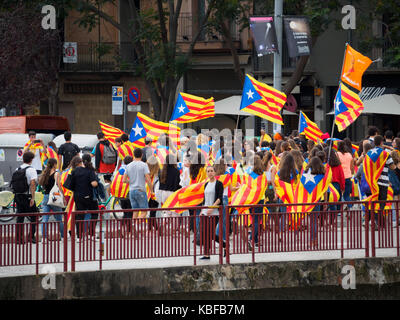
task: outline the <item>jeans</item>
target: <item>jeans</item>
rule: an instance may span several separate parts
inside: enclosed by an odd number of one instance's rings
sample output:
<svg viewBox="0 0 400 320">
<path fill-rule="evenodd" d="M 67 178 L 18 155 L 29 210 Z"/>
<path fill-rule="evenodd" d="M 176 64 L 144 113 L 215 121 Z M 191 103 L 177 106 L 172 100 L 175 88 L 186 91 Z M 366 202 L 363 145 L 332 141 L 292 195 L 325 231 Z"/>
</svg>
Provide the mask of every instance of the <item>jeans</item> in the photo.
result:
<svg viewBox="0 0 400 320">
<path fill-rule="evenodd" d="M 310 237 L 310 241 L 317 240 L 313 238 L 316 238 L 318 222 L 319 213 L 321 209 L 320 205 L 316 205 L 313 209 L 310 214 L 310 230 L 311 232 Z"/>
<path fill-rule="evenodd" d="M 283 232 L 285 228 L 285 219 L 287 208 L 287 206 L 280 206 L 279 208 L 279 212 L 283 213 L 282 214 L 278 214 L 279 224 L 279 232 Z M 282 200 L 278 198 L 277 203 L 279 203 L 283 204 Z"/>
<path fill-rule="evenodd" d="M 352 189 L 352 183 L 351 178 L 347 178 L 349 179 L 345 179 L 345 189 L 343 195 L 344 201 L 350 201 L 350 196 Z M 350 208 L 353 206 L 350 204 L 349 203 L 348 208 Z"/>
<path fill-rule="evenodd" d="M 254 216 L 253 214 L 254 220 L 253 219 L 254 227 L 254 243 L 257 244 L 258 242 L 259 225 L 259 221 L 260 217 L 262 220 L 262 215 L 258 215 L 263 213 L 263 207 L 256 207 L 258 208 L 254 208 Z M 265 200 L 261 200 L 257 203 L 259 204 L 263 204 Z M 250 240 L 252 240 L 253 234 L 251 234 Z"/>
<path fill-rule="evenodd" d="M 131 190 L 129 193 L 129 197 L 131 204 L 132 209 L 141 209 L 143 208 L 148 209 L 148 202 L 146 192 L 141 190 Z"/>
<path fill-rule="evenodd" d="M 340 195 L 339 201 L 343 200 L 342 199 L 342 196 L 340 188 L 340 184 L 337 182 L 333 182 L 332 184 L 337 191 L 338 189 L 338 191 Z M 340 205 L 329 205 L 329 211 L 336 211 L 340 212 Z M 332 223 L 333 223 L 334 219 L 335 216 L 336 218 L 336 214 L 332 213 L 331 212 L 329 222 Z"/>
<path fill-rule="evenodd" d="M 227 211 L 226 213 L 227 208 L 226 208 L 228 204 L 228 198 L 227 196 L 223 196 L 223 201 L 222 218 L 223 218 L 222 222 L 223 232 L 223 238 L 225 242 L 226 240 L 226 217 Z M 219 237 L 219 221 L 216 227 L 216 237 Z"/>
<path fill-rule="evenodd" d="M 44 203 L 42 213 L 47 213 L 51 211 L 54 212 L 63 212 L 62 208 L 50 205 L 47 205 L 49 198 L 49 194 L 44 194 L 43 200 L 42 203 Z M 42 219 L 42 233 L 43 237 L 47 237 L 47 222 L 49 221 L 50 215 L 44 215 Z M 64 228 L 62 220 L 63 215 L 59 214 L 60 215 L 56 215 L 52 216 L 54 217 L 56 221 L 60 222 L 59 227 L 61 238 L 63 238 L 63 228 Z"/>
</svg>

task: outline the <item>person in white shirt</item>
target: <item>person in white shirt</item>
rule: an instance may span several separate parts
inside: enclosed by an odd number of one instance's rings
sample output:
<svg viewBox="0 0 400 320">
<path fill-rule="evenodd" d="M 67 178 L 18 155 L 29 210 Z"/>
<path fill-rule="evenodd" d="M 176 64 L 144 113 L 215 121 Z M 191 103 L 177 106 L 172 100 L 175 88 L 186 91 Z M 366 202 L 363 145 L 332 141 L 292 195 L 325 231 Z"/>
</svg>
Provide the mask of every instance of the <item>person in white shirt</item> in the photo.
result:
<svg viewBox="0 0 400 320">
<path fill-rule="evenodd" d="M 16 170 L 21 170 L 25 169 L 25 175 L 27 180 L 28 188 L 27 192 L 21 193 L 16 193 L 15 196 L 16 209 L 16 213 L 34 213 L 38 212 L 35 202 L 35 194 L 36 186 L 37 174 L 36 170 L 32 167 L 32 163 L 35 156 L 32 152 L 28 151 L 23 154 L 23 164 Z M 24 230 L 24 224 L 25 216 L 18 216 L 16 220 L 16 243 L 21 244 L 25 243 Z M 31 223 L 30 226 L 30 233 L 26 240 L 36 244 L 35 236 L 37 215 L 33 215 L 29 217 Z"/>
<path fill-rule="evenodd" d="M 34 158 L 31 164 L 31 165 L 36 171 L 38 175 L 41 174 L 42 170 L 41 154 L 44 152 L 44 144 L 42 140 L 36 138 L 36 132 L 34 131 L 29 131 L 28 135 L 29 137 L 29 142 L 24 148 L 24 153 L 25 151 L 29 151 L 34 154 Z"/>
</svg>

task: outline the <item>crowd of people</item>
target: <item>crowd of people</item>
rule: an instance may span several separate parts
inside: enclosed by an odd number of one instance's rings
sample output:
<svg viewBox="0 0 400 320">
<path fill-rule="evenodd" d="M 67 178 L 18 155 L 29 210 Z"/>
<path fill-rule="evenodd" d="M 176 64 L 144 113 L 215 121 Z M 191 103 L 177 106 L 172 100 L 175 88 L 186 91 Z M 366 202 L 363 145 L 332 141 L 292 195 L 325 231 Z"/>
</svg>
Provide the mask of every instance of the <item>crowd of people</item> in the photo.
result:
<svg viewBox="0 0 400 320">
<path fill-rule="evenodd" d="M 54 143 L 45 147 L 32 131 L 23 156 L 23 164 L 17 171 L 23 170 L 28 187 L 25 191 L 16 195 L 17 213 L 39 212 L 34 201 L 37 184 L 44 194 L 42 212 L 63 212 L 63 207 L 50 204 L 51 192 L 55 185 L 62 191 L 64 207 L 73 198 L 76 210 L 97 210 L 99 195 L 104 193 L 102 181 L 111 185 L 118 176 L 121 180 L 121 185 L 129 185 L 129 192 L 125 192 L 124 196 L 114 190 L 105 190 L 117 197 L 122 209 L 144 209 L 161 207 L 178 190 L 200 182 L 205 182 L 202 205 L 215 208 L 188 211 L 187 215 L 199 217 L 190 221 L 190 233 L 196 224 L 199 235 L 204 236 L 204 259 L 208 259 L 212 236 L 224 246 L 228 233 L 225 221 L 221 222 L 223 239 L 219 239 L 218 206 L 223 206 L 223 211 L 241 186 L 260 176 L 265 180 L 265 189 L 257 204 L 284 203 L 277 191 L 277 180 L 293 185 L 298 183 L 303 173 L 308 172 L 312 175 L 324 174 L 329 167 L 332 173 L 331 185 L 336 189 L 341 201 L 360 200 L 351 197 L 356 180 L 361 194 L 367 196 L 371 194 L 363 169 L 363 161 L 367 153 L 375 148 L 385 149 L 391 153 L 378 180 L 379 200 L 388 200 L 388 186 L 392 187 L 394 198 L 398 200 L 400 193 L 400 138 L 394 138 L 392 131 L 386 131 L 382 137 L 376 127 L 370 127 L 366 138 L 355 144 L 347 138 L 339 141 L 331 139 L 315 142 L 294 130 L 289 137 L 278 133 L 271 138 L 263 132 L 260 139 L 234 140 L 229 146 L 224 138 L 201 134 L 194 137 L 181 137 L 179 148 L 171 143 L 167 135 L 163 135 L 155 142 L 146 137 L 145 148 L 133 148 L 126 133 L 110 142 L 102 132 L 97 135 L 99 142 L 90 154 L 81 154 L 78 146 L 71 142 L 71 132 L 64 133 L 65 143 L 57 149 Z M 88 220 L 88 232 L 79 222 L 76 226 L 78 239 L 85 235 L 95 237 L 97 215 L 85 215 L 77 214 L 76 221 Z M 124 212 L 123 237 L 134 232 L 131 219 L 156 216 L 154 211 Z M 155 219 L 148 219 L 148 229 L 156 228 L 160 235 L 171 229 L 161 223 L 155 223 Z M 329 205 L 329 197 L 325 194 L 324 202 L 314 210 L 338 210 L 337 206 Z M 254 244 L 258 243 L 259 220 L 255 218 Z M 175 211 L 165 210 L 161 213 L 166 217 L 179 216 Z M 44 216 L 42 235 L 47 236 L 46 226 L 49 216 Z M 32 224 L 29 239 L 34 242 L 35 225 Z M 19 242 L 25 241 L 20 227 L 17 236 Z M 280 233 L 285 229 L 283 220 L 278 220 Z M 228 175 L 237 179 L 228 179 L 229 183 L 220 181 Z M 255 213 L 263 213 L 261 207 L 255 209 Z M 62 215 L 54 215 L 58 221 L 62 221 Z M 17 223 L 23 222 L 24 217 L 18 217 Z M 60 233 L 62 238 L 63 224 L 61 223 Z M 284 206 L 278 210 L 284 214 Z M 312 232 L 311 242 L 315 240 Z"/>
</svg>

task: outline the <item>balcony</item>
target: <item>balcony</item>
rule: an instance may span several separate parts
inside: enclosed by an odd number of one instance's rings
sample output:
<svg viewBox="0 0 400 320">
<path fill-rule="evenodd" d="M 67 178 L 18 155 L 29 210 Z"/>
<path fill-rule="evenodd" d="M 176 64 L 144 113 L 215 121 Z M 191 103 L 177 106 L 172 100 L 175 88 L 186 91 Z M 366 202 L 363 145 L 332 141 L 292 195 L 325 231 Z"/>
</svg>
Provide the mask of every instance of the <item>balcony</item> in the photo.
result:
<svg viewBox="0 0 400 320">
<path fill-rule="evenodd" d="M 179 16 L 178 22 L 177 41 L 180 46 L 184 49 L 189 46 L 189 45 L 197 33 L 199 27 L 200 19 L 199 15 L 194 15 L 187 13 L 183 13 Z M 214 31 L 208 33 L 205 29 L 201 34 L 195 46 L 194 50 L 201 50 L 224 49 L 228 49 L 228 48 L 221 33 Z M 240 46 L 240 34 L 239 25 L 233 23 L 230 27 L 231 35 L 235 45 L 239 50 Z"/>
<path fill-rule="evenodd" d="M 92 42 L 88 43 L 77 43 L 77 53 L 78 63 L 62 63 L 62 71 L 71 72 L 104 72 L 127 71 L 133 71 L 137 64 L 132 43 L 128 42 L 119 43 L 99 42 Z"/>
</svg>

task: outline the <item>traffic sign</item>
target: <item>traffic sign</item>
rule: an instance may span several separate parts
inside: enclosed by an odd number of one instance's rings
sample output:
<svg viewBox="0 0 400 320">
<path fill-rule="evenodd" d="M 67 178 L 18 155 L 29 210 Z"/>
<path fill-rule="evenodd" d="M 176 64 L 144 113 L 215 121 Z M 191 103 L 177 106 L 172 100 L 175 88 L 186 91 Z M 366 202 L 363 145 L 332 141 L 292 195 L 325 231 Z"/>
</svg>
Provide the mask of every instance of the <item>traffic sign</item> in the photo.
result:
<svg viewBox="0 0 400 320">
<path fill-rule="evenodd" d="M 134 87 L 133 87 L 128 90 L 128 94 L 127 97 L 130 105 L 135 105 L 139 104 L 140 100 L 140 93 L 138 89 Z"/>
<path fill-rule="evenodd" d="M 115 86 L 113 86 L 112 89 L 112 115 L 123 115 L 123 87 Z"/>
<path fill-rule="evenodd" d="M 77 43 L 75 42 L 65 42 L 64 45 L 63 62 L 66 63 L 76 63 L 78 62 L 77 53 Z"/>
</svg>

